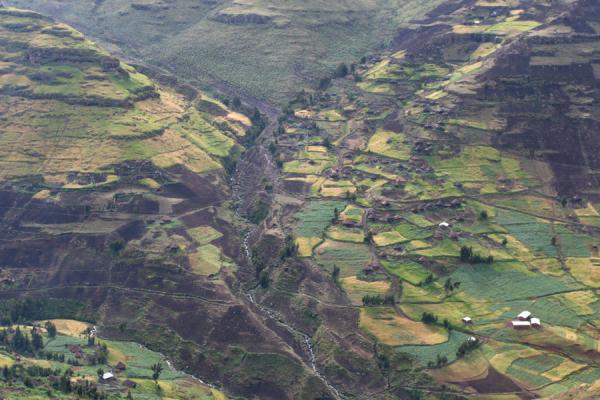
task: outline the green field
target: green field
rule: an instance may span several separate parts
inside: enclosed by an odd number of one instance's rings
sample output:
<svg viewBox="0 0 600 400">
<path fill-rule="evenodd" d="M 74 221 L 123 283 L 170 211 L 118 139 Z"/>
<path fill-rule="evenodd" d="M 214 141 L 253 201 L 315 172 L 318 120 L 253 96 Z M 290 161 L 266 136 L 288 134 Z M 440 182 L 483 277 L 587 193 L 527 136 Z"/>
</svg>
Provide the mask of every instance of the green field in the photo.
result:
<svg viewBox="0 0 600 400">
<path fill-rule="evenodd" d="M 345 208 L 345 203 L 340 201 L 311 201 L 306 205 L 302 211 L 295 215 L 299 222 L 297 232 L 298 236 L 307 237 L 315 236 L 316 237 L 321 237 L 327 227 L 331 222 L 334 217 L 334 210 L 337 208 L 340 212 Z"/>
</svg>

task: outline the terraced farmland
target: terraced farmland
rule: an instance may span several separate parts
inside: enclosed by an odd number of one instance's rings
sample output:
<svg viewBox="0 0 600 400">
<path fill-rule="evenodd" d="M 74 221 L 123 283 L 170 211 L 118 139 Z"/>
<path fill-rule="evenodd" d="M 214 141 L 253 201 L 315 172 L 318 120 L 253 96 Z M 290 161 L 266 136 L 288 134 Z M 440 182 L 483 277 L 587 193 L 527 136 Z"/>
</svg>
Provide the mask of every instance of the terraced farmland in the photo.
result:
<svg viewBox="0 0 600 400">
<path fill-rule="evenodd" d="M 340 288 L 360 310 L 359 326 L 377 343 L 382 372 L 387 376 L 391 392 L 419 381 L 424 393 L 444 383 L 454 395 L 560 396 L 577 389 L 590 395 L 596 390 L 598 339 L 597 255 L 600 236 L 595 226 L 596 194 L 590 189 L 568 198 L 556 153 L 547 156 L 511 145 L 509 136 L 524 129 L 511 120 L 518 111 L 502 109 L 502 93 L 493 78 L 500 76 L 504 85 L 512 67 L 502 60 L 509 52 L 525 52 L 520 43 L 537 43 L 559 31 L 563 35 L 588 35 L 584 41 L 596 52 L 600 10 L 589 1 L 548 10 L 536 2 L 515 1 L 498 3 L 479 1 L 469 8 L 465 2 L 443 16 L 447 25 L 420 36 L 428 28 L 405 33 L 392 48 L 353 65 L 347 77 L 333 81 L 329 90 L 301 93 L 288 107 L 292 110 L 275 140 L 280 145 L 275 155 L 283 165 L 283 179 L 309 180 L 314 187 L 325 180 L 354 186 L 356 190 L 334 194 L 285 186 L 286 194 L 304 201 L 303 210 L 336 197 L 345 205 L 323 219 L 315 238 L 327 231 L 324 241 L 302 256 L 338 279 Z M 322 146 L 320 156 L 331 164 L 320 171 L 285 168 L 302 160 L 298 150 L 307 143 Z M 508 324 L 524 309 L 543 321 L 541 328 L 517 330 Z M 575 27 L 567 29 L 555 18 L 561 10 L 590 25 L 586 33 Z M 338 110 L 340 123 L 321 123 L 324 110 Z M 597 77 L 589 83 L 588 89 L 597 99 Z M 552 60 L 531 59 L 536 66 Z M 530 90 L 525 81 L 519 81 L 523 91 Z M 558 52 L 565 51 L 558 45 L 547 45 Z M 464 324 L 463 317 L 471 317 L 472 323 Z M 568 85 L 553 75 L 557 84 Z M 293 132 L 302 131 L 302 140 Z"/>
</svg>

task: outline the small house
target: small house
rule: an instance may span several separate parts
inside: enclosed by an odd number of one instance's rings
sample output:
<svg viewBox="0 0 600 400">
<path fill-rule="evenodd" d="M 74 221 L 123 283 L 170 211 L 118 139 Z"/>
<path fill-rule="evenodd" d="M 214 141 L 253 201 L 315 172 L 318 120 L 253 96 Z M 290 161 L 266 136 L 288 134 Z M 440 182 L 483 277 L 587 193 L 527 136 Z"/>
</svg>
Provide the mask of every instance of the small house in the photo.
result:
<svg viewBox="0 0 600 400">
<path fill-rule="evenodd" d="M 446 229 L 450 227 L 450 224 L 448 222 L 444 221 L 442 222 L 438 225 L 441 229 L 442 228 Z"/>
<path fill-rule="evenodd" d="M 527 311 L 523 311 L 517 316 L 518 320 L 523 321 L 528 321 L 531 317 L 532 316 L 531 312 Z"/>
<path fill-rule="evenodd" d="M 539 318 L 531 318 L 531 326 L 534 328 L 541 328 L 541 322 Z"/>
<path fill-rule="evenodd" d="M 531 328 L 531 322 L 529 321 L 524 321 L 518 320 L 516 321 L 511 321 L 511 325 L 513 329 L 527 329 Z"/>
<path fill-rule="evenodd" d="M 111 372 L 107 372 L 102 375 L 102 381 L 107 382 L 112 381 L 116 379 L 113 373 Z"/>
<path fill-rule="evenodd" d="M 473 343 L 478 341 L 478 339 L 476 337 L 472 336 L 470 337 L 469 337 L 468 341 Z"/>
<path fill-rule="evenodd" d="M 126 387 L 132 389 L 137 387 L 137 383 L 131 380 L 126 380 L 121 384 Z"/>
<path fill-rule="evenodd" d="M 462 318 L 462 322 L 466 325 L 472 325 L 473 323 L 472 319 L 470 317 L 466 316 Z"/>
</svg>

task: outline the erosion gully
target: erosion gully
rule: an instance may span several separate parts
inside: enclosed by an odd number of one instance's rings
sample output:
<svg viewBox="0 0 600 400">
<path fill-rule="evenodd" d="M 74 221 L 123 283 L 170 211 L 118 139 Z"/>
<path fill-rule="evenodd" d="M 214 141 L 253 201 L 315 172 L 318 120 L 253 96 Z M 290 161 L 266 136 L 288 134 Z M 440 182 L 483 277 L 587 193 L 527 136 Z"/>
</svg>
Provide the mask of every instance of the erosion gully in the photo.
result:
<svg viewBox="0 0 600 400">
<path fill-rule="evenodd" d="M 279 112 L 266 102 L 248 100 L 249 105 L 258 108 L 268 119 L 267 125 L 256 141 L 254 146 L 245 152 L 236 167 L 236 171 L 231 178 L 232 197 L 236 205 L 235 211 L 238 217 L 245 219 L 241 210 L 245 199 L 250 198 L 244 194 L 256 186 L 248 183 L 247 180 L 259 180 L 265 176 L 269 177 L 276 194 L 279 184 L 279 176 L 277 167 L 270 154 L 263 145 L 257 143 L 267 143 L 272 139 L 278 125 Z M 259 303 L 253 295 L 254 288 L 245 292 L 247 298 L 262 314 L 278 323 L 294 336 L 303 342 L 308 358 L 308 365 L 316 377 L 318 377 L 336 399 L 344 399 L 343 395 L 334 387 L 320 371 L 314 351 L 314 344 L 311 336 L 290 325 L 278 312 Z M 253 235 L 259 233 L 260 225 L 252 228 L 243 237 L 242 245 L 248 264 L 252 265 L 252 253 L 249 242 Z M 256 162 L 260 163 L 260 169 L 264 173 L 260 176 L 249 176 L 249 171 L 256 170 Z M 304 360 L 301 354 L 300 358 Z"/>
</svg>

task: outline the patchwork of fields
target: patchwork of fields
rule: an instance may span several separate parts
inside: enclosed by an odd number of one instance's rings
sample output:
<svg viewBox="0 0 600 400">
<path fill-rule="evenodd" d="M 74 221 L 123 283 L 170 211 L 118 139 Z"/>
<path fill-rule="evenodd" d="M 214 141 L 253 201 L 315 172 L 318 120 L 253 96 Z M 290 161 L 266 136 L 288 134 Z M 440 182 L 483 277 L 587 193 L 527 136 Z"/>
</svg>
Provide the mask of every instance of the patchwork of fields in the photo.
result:
<svg viewBox="0 0 600 400">
<path fill-rule="evenodd" d="M 169 361 L 162 355 L 133 342 L 125 342 L 95 338 L 91 332 L 92 326 L 82 322 L 70 320 L 50 320 L 58 332 L 56 335 L 49 334 L 45 326 L 46 321 L 29 326 L 18 326 L 27 338 L 34 330 L 42 337 L 43 345 L 37 354 L 21 355 L 9 349 L 6 345 L 0 346 L 0 367 L 6 371 L 17 371 L 21 369 L 34 372 L 36 367 L 44 369 L 39 376 L 33 375 L 37 381 L 35 387 L 18 381 L 2 389 L 3 397 L 10 400 L 25 399 L 56 398 L 65 399 L 94 398 L 92 394 L 82 392 L 79 388 L 95 387 L 106 399 L 120 399 L 131 398 L 149 400 L 172 399 L 224 400 L 228 398 L 219 390 L 208 386 L 171 367 Z M 162 371 L 155 380 L 153 365 L 162 365 Z M 101 361 L 93 358 L 104 347 L 106 354 Z M 104 379 L 100 376 L 107 373 L 113 374 L 110 378 Z M 64 376 L 70 381 L 70 385 L 63 385 Z M 6 328 L 14 333 L 15 326 Z"/>
<path fill-rule="evenodd" d="M 289 105 L 292 110 L 276 140 L 285 181 L 304 184 L 286 185 L 287 194 L 305 201 L 291 216 L 302 257 L 332 274 L 355 307 L 360 309 L 360 326 L 377 342 L 382 371 L 388 375 L 390 388 L 407 386 L 425 370 L 432 379 L 425 387 L 443 383 L 458 395 L 501 395 L 506 399 L 521 396 L 560 396 L 575 390 L 593 393 L 600 377 L 597 361 L 600 351 L 600 299 L 598 295 L 600 233 L 595 222 L 599 211 L 595 195 L 564 197 L 549 180 L 550 169 L 542 157 L 533 157 L 525 151 L 506 151 L 495 145 L 507 124 L 491 99 L 485 103 L 469 102 L 469 108 L 461 108 L 461 97 L 485 88 L 480 79 L 494 64 L 495 53 L 544 26 L 546 33 L 564 28 L 559 22 L 547 23 L 553 18 L 531 1 L 492 2 L 479 1 L 469 10 L 460 7 L 446 16 L 450 30 L 433 35 L 426 44 L 400 40 L 395 49 L 353 64 L 347 77 L 335 80 L 326 92 L 302 93 Z M 509 325 L 525 309 L 541 320 L 541 327 L 518 330 Z M 319 159 L 311 161 L 301 149 L 319 146 Z M 336 183 L 348 189 L 334 193 L 327 189 Z M 289 168 L 307 162 L 310 168 Z M 321 117 L 336 114 L 335 120 Z"/>
</svg>

